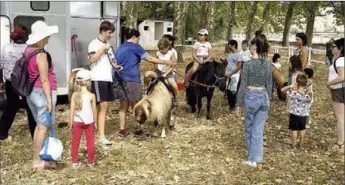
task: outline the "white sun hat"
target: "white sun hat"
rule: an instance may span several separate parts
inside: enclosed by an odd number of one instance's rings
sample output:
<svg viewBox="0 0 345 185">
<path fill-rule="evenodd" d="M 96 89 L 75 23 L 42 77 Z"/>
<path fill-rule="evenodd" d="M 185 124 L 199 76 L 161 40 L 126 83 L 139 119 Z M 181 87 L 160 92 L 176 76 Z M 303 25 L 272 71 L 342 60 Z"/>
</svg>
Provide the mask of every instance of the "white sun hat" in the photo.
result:
<svg viewBox="0 0 345 185">
<path fill-rule="evenodd" d="M 91 72 L 89 70 L 83 69 L 85 70 L 81 70 L 77 72 L 76 77 L 76 81 L 83 81 L 90 80 L 91 78 Z"/>
<path fill-rule="evenodd" d="M 31 29 L 31 34 L 30 34 L 26 43 L 26 44 L 30 45 L 34 44 L 38 42 L 46 37 L 47 37 L 59 32 L 58 26 L 56 25 L 52 26 L 48 26 L 45 22 L 41 21 L 36 21 L 36 22 L 32 24 Z"/>
</svg>

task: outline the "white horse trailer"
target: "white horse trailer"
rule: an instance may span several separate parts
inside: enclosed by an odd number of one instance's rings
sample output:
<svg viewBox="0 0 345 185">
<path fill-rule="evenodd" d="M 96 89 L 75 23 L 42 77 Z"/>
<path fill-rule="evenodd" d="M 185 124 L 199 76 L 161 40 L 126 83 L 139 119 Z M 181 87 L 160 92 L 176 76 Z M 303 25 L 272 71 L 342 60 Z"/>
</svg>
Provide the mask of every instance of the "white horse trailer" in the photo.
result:
<svg viewBox="0 0 345 185">
<path fill-rule="evenodd" d="M 99 35 L 99 26 L 102 21 L 107 20 L 113 23 L 116 27 L 115 34 L 115 38 L 112 38 L 110 42 L 115 48 L 119 46 L 120 42 L 120 2 L 71 2 L 49 1 L 8 1 L 6 2 L 0 2 L 1 30 L 1 47 L 10 42 L 10 32 L 13 25 L 21 24 L 27 27 L 31 33 L 31 25 L 38 20 L 43 20 L 49 25 L 58 25 L 59 29 L 59 33 L 52 36 L 46 49 L 51 55 L 53 60 L 55 73 L 57 77 L 58 87 L 57 91 L 58 95 L 68 95 L 68 78 L 70 73 L 73 68 L 83 66 L 88 66 L 89 64 L 87 57 L 88 49 L 88 44 Z"/>
</svg>

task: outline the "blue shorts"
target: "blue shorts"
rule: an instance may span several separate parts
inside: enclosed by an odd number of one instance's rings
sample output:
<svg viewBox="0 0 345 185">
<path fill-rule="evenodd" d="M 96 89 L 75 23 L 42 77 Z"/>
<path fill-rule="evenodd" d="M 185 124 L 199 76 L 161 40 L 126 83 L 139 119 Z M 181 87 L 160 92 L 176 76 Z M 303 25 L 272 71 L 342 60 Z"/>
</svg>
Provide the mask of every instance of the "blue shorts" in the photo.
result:
<svg viewBox="0 0 345 185">
<path fill-rule="evenodd" d="M 27 98 L 27 102 L 33 115 L 35 120 L 38 123 L 36 124 L 41 124 L 48 127 L 50 123 L 48 123 L 48 121 L 46 118 L 45 113 L 47 110 L 47 101 L 44 93 L 42 88 L 33 88 L 33 90 Z M 57 99 L 57 95 L 56 91 L 52 91 L 52 105 L 52 119 L 54 123 L 55 118 L 55 114 L 54 113 Z"/>
</svg>

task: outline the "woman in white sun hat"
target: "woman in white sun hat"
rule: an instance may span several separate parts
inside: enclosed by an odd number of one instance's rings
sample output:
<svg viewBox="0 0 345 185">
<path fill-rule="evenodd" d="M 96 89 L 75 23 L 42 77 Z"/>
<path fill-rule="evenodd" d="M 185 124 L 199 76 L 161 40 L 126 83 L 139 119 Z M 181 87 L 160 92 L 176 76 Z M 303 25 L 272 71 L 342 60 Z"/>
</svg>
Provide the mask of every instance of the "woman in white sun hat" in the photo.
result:
<svg viewBox="0 0 345 185">
<path fill-rule="evenodd" d="M 48 130 L 50 126 L 45 116 L 46 111 L 50 112 L 54 122 L 54 111 L 56 103 L 57 93 L 56 95 L 57 82 L 51 57 L 49 53 L 43 50 L 48 43 L 50 36 L 58 32 L 58 26 L 48 26 L 44 21 L 36 21 L 31 27 L 32 32 L 29 37 L 26 43 L 29 45 L 23 54 L 28 57 L 33 52 L 38 53 L 29 59 L 27 66 L 30 80 L 33 84 L 33 90 L 27 98 L 27 101 L 31 111 L 37 123 L 34 135 L 33 154 L 33 167 L 36 168 L 46 169 L 52 167 L 50 164 L 40 159 L 39 154 L 42 148 L 47 135 Z"/>
</svg>

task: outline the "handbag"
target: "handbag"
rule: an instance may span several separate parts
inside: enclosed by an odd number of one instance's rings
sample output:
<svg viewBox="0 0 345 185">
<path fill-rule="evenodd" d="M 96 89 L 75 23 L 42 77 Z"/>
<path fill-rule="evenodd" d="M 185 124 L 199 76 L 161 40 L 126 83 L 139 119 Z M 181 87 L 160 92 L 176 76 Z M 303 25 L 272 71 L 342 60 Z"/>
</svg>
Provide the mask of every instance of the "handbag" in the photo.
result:
<svg viewBox="0 0 345 185">
<path fill-rule="evenodd" d="M 40 158 L 45 161 L 60 161 L 62 156 L 63 148 L 62 142 L 57 138 L 56 138 L 55 134 L 54 125 L 52 119 L 51 112 L 50 114 L 47 110 L 45 113 L 45 115 L 46 119 L 50 126 L 51 130 L 50 134 L 49 135 L 46 139 L 44 143 L 44 145 L 41 151 L 40 152 Z"/>
</svg>

